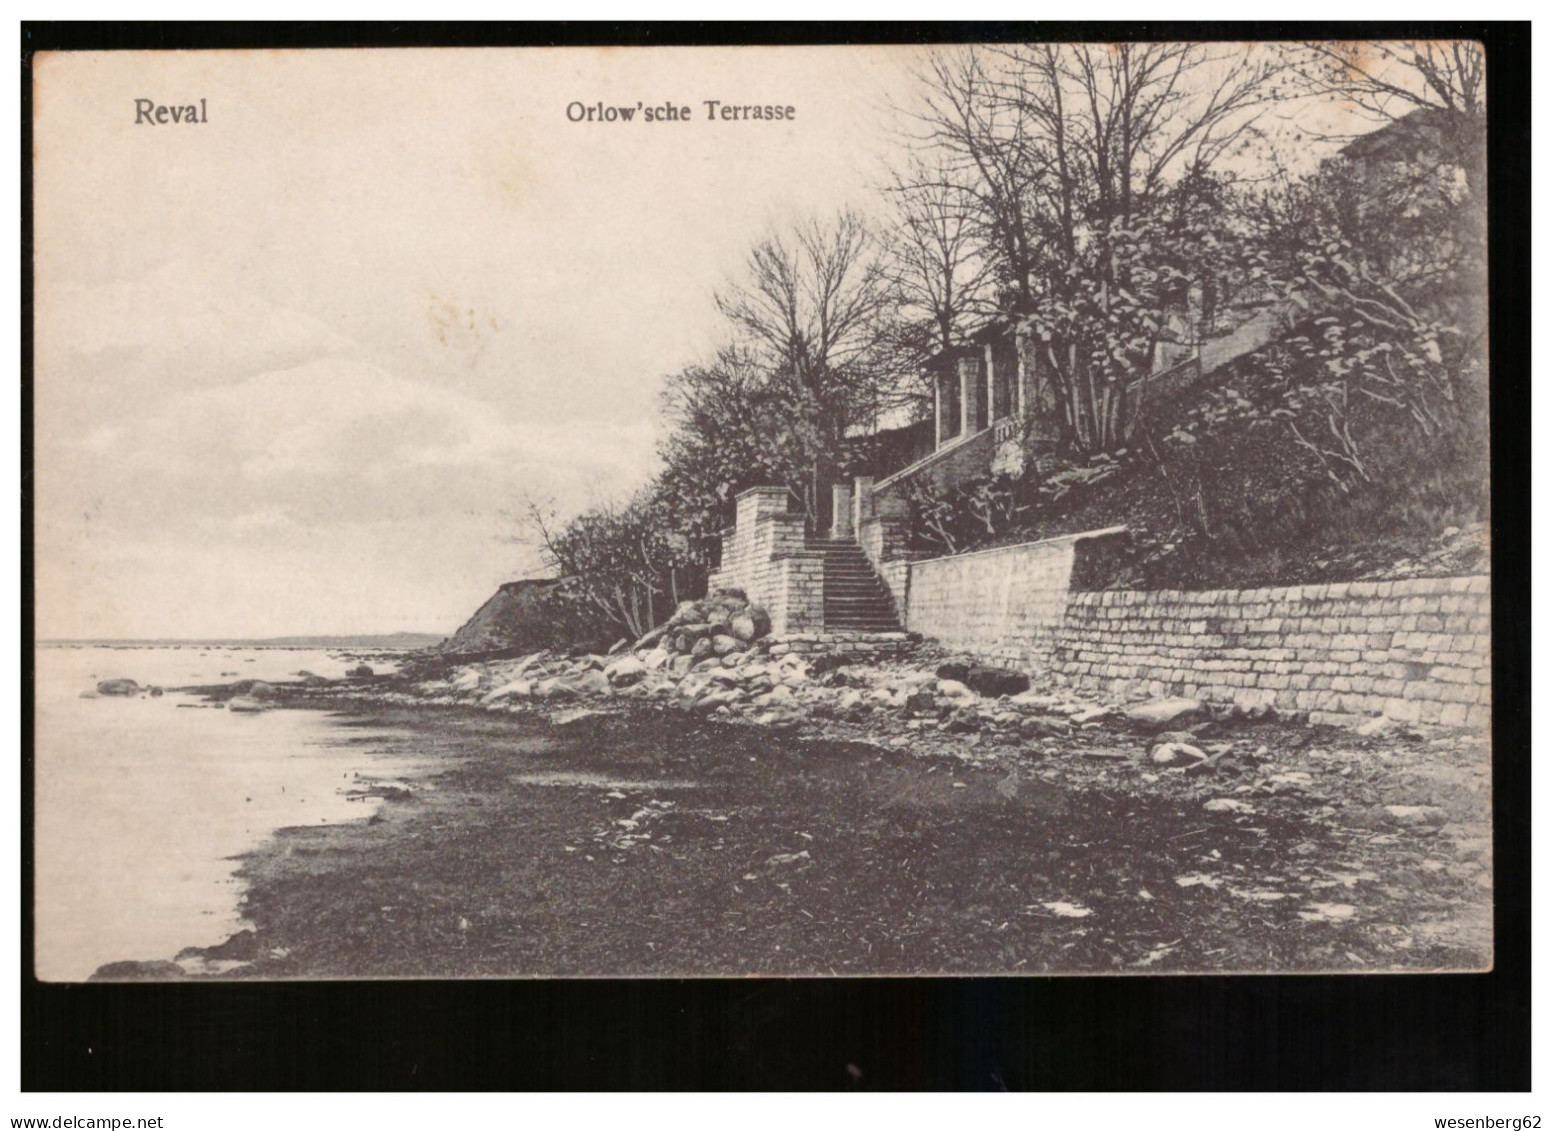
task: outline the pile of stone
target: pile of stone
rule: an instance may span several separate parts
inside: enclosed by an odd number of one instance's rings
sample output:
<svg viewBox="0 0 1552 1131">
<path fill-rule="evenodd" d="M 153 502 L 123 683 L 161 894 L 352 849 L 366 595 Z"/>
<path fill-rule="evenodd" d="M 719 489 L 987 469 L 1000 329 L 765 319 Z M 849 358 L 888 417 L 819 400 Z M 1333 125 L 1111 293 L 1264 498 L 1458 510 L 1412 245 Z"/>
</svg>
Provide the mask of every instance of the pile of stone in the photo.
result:
<svg viewBox="0 0 1552 1131">
<path fill-rule="evenodd" d="M 743 663 L 751 652 L 764 652 L 761 642 L 771 633 L 771 619 L 763 608 L 750 602 L 742 591 L 735 589 L 718 590 L 704 600 L 683 602 L 665 624 L 642 637 L 631 650 L 637 653 L 660 651 L 666 655 L 669 669 L 680 676 L 698 667 L 734 667 Z"/>
</svg>

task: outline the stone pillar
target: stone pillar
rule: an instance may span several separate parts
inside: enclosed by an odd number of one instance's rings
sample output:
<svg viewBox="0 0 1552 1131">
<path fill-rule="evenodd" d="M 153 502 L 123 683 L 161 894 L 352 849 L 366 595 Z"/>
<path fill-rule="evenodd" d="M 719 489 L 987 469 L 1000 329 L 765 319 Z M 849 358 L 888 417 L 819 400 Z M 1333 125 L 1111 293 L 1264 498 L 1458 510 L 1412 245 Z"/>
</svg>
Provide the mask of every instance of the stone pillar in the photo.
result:
<svg viewBox="0 0 1552 1131">
<path fill-rule="evenodd" d="M 852 537 L 852 507 L 850 487 L 843 483 L 832 484 L 832 524 L 830 533 L 831 539 L 845 539 Z"/>
<path fill-rule="evenodd" d="M 869 476 L 854 477 L 852 524 L 853 532 L 860 532 L 863 523 L 872 515 L 874 507 L 873 490 L 874 477 Z"/>
<path fill-rule="evenodd" d="M 747 489 L 736 497 L 736 527 L 752 527 L 757 520 L 774 516 L 785 516 L 788 512 L 789 489 L 783 486 L 760 486 Z"/>
<path fill-rule="evenodd" d="M 957 366 L 961 389 L 961 438 L 975 434 L 978 403 L 977 391 L 979 378 L 981 371 L 981 359 L 977 357 L 964 357 L 959 359 Z"/>
<path fill-rule="evenodd" d="M 935 434 L 934 445 L 935 449 L 942 446 L 944 436 L 943 417 L 942 374 L 934 372 L 932 381 L 934 401 L 934 420 Z"/>
<path fill-rule="evenodd" d="M 986 377 L 987 405 L 987 419 L 989 423 L 994 422 L 998 419 L 999 413 L 1006 411 L 1006 406 L 999 406 L 997 402 L 997 382 L 996 365 L 993 349 L 993 344 L 988 342 L 984 350 L 984 362 Z"/>
</svg>

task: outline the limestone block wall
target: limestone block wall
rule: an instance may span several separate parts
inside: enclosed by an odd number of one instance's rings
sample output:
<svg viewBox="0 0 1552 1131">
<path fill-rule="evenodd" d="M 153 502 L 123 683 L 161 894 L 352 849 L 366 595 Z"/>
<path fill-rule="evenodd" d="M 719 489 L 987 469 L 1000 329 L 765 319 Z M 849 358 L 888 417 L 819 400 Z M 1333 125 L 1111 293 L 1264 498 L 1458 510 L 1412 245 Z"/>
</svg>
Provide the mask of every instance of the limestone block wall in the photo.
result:
<svg viewBox="0 0 1552 1131">
<path fill-rule="evenodd" d="M 1249 590 L 1181 591 L 1070 591 L 1076 566 L 1086 574 L 1114 530 L 907 564 L 908 628 L 956 650 L 1017 666 L 1052 671 L 1082 688 L 1115 697 L 1184 695 L 1210 702 L 1306 713 L 1312 722 L 1348 725 L 1381 716 L 1409 722 L 1485 728 L 1490 723 L 1490 585 L 1487 576 L 1342 583 Z"/>
<path fill-rule="evenodd" d="M 1056 638 L 1052 666 L 1086 688 L 1114 693 L 1182 694 L 1208 701 L 1307 712 L 1311 721 L 1344 725 L 1380 715 L 1408 722 L 1486 727 L 1490 720 L 1490 586 L 1486 576 L 1217 591 L 1092 592 L 1072 594 Z"/>
<path fill-rule="evenodd" d="M 910 563 L 906 627 L 947 645 L 990 658 L 1030 666 L 1047 665 L 1066 607 L 1077 538 L 1068 537 Z"/>
</svg>

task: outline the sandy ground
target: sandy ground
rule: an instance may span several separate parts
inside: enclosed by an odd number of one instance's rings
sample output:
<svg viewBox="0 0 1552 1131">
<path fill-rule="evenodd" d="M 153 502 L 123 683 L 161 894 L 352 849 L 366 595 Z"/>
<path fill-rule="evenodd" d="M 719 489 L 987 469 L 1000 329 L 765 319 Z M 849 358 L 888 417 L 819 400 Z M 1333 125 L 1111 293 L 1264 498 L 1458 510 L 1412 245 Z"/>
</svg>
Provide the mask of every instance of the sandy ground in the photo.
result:
<svg viewBox="0 0 1552 1131">
<path fill-rule="evenodd" d="M 1193 740 L 1224 752 L 1211 768 L 1189 772 L 1152 765 L 1149 740 L 1110 720 L 1039 740 L 827 718 L 776 731 L 642 703 L 492 713 L 470 707 L 342 703 L 341 726 L 392 727 L 429 768 L 388 799 L 371 823 L 286 829 L 242 863 L 251 931 L 205 953 L 211 975 L 267 978 L 694 975 L 1475 971 L 1491 966 L 1490 758 L 1485 740 L 1460 733 L 1374 735 L 1239 718 L 1197 726 Z"/>
</svg>

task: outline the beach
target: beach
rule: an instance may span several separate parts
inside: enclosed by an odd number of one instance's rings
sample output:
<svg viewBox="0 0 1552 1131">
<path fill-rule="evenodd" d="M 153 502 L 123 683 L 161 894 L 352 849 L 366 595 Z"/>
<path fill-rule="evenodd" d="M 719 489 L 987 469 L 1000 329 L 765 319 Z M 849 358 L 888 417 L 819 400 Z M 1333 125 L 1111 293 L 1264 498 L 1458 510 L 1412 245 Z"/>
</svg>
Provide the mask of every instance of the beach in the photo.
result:
<svg viewBox="0 0 1552 1131">
<path fill-rule="evenodd" d="M 304 978 L 1232 972 L 1484 969 L 1492 960 L 1488 762 L 1478 739 L 1447 732 L 1366 735 L 1263 718 L 1224 717 L 1196 726 L 1195 740 L 1233 755 L 1207 775 L 1166 771 L 1147 759 L 1155 743 L 1115 716 L 1035 739 L 991 728 L 969 735 L 886 712 L 813 711 L 806 721 L 773 727 L 615 696 L 499 707 L 478 702 L 502 676 L 496 665 L 455 670 L 435 680 L 292 690 L 292 701 L 331 707 L 330 726 L 413 755 L 414 767 L 380 792 L 370 819 L 288 826 L 241 855 L 235 875 L 245 891 L 242 926 L 228 945 L 185 954 L 185 965 L 219 960 L 227 978 Z"/>
</svg>

